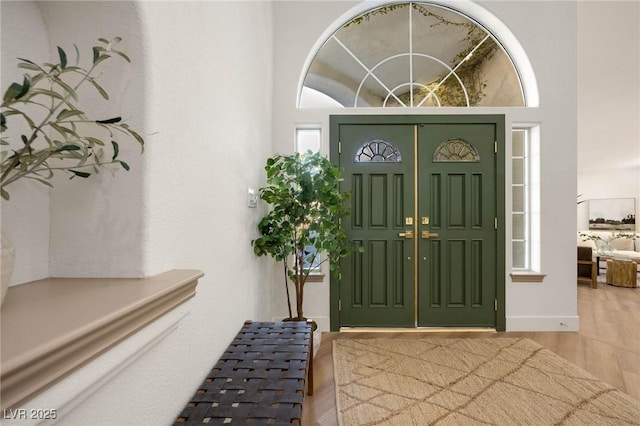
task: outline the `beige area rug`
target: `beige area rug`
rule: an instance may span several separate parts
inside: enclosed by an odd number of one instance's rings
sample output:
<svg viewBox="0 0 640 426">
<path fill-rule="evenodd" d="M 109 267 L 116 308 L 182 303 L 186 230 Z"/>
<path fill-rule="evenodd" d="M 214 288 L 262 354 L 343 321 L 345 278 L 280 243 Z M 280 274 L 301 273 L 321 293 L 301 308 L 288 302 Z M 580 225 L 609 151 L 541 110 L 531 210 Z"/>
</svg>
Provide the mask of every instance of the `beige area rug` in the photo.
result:
<svg viewBox="0 0 640 426">
<path fill-rule="evenodd" d="M 502 425 L 617 425 L 640 424 L 640 402 L 600 380 L 529 339 L 513 338 L 482 338 L 478 339 L 347 339 L 333 340 L 333 350 L 338 418 L 342 426 L 365 425 L 456 425 L 479 424 Z"/>
</svg>

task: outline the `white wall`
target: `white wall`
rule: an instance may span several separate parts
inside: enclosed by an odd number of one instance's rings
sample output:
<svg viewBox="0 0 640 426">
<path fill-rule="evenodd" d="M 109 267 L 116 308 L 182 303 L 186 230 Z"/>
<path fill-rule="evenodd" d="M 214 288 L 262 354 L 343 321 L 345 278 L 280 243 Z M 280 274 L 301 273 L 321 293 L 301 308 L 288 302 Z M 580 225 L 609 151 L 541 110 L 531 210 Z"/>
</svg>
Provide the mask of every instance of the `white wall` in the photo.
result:
<svg viewBox="0 0 640 426">
<path fill-rule="evenodd" d="M 578 194 L 583 194 L 581 200 L 609 198 L 636 198 L 636 219 L 640 216 L 640 1 L 591 1 L 578 3 L 578 132 L 579 148 L 577 153 L 578 163 Z M 582 203 L 578 209 L 578 230 L 588 229 L 588 203 Z M 636 229 L 640 230 L 640 223 L 636 222 Z"/>
<path fill-rule="evenodd" d="M 166 424 L 171 422 L 246 319 L 266 320 L 269 301 L 268 286 L 263 279 L 266 262 L 255 258 L 249 241 L 255 236 L 259 210 L 246 207 L 247 187 L 261 186 L 263 163 L 270 151 L 271 85 L 271 13 L 269 3 L 245 2 L 146 2 L 140 4 L 145 50 L 147 91 L 145 95 L 146 129 L 157 134 L 148 138 L 148 148 L 144 155 L 145 181 L 142 205 L 145 238 L 142 242 L 145 274 L 154 274 L 172 268 L 196 268 L 205 271 L 189 314 L 180 324 L 178 330 L 97 393 L 68 417 L 68 423 L 135 424 Z"/>
<path fill-rule="evenodd" d="M 271 150 L 272 14 L 269 2 L 39 2 L 49 38 L 44 52 L 55 51 L 55 46 L 75 42 L 81 47 L 102 36 L 121 35 L 125 40 L 122 49 L 130 53 L 134 64 L 106 82 L 114 100 L 108 107 L 96 103 L 91 106 L 109 115 L 118 110 L 135 127 L 143 130 L 147 144 L 144 155 L 125 153 L 132 170 L 89 180 L 57 181 L 51 205 L 51 271 L 53 275 L 77 276 L 149 276 L 174 268 L 201 269 L 205 274 L 198 284 L 196 297 L 167 317 L 176 320 L 185 315 L 177 329 L 152 345 L 160 331 L 149 338 L 150 326 L 37 398 L 38 407 L 56 408 L 61 393 L 69 392 L 78 378 L 104 367 L 116 365 L 123 348 L 130 348 L 120 374 L 109 373 L 81 404 L 65 414 L 59 424 L 145 425 L 171 423 L 246 319 L 269 320 L 270 284 L 264 271 L 273 264 L 255 257 L 249 242 L 256 237 L 256 225 L 262 210 L 247 208 L 247 187 L 257 188 L 264 183 L 263 165 Z M 16 27 L 7 37 L 20 38 L 24 18 L 3 9 L 3 22 L 17 20 Z M 132 359 L 132 351 L 144 348 L 138 359 Z M 27 209 L 38 205 L 29 200 Z"/>
<path fill-rule="evenodd" d="M 51 205 L 51 232 L 50 275 L 70 277 L 144 277 L 143 261 L 144 217 L 143 193 L 147 178 L 143 172 L 148 160 L 141 156 L 139 146 L 133 139 L 119 138 L 120 158 L 128 163 L 132 169 L 128 172 L 116 166 L 113 174 L 107 171 L 94 174 L 88 179 L 69 179 L 64 173 L 54 180 Z M 133 59 L 131 65 L 116 55 L 98 71 L 98 81 L 109 94 L 111 100 L 105 101 L 91 85 L 84 85 L 79 92 L 81 106 L 91 117 L 104 118 L 120 116 L 135 129 L 144 133 L 147 114 L 145 92 L 147 87 L 143 39 L 138 23 L 140 19 L 133 3 L 99 1 L 95 2 L 39 2 L 48 32 L 51 51 L 55 52 L 56 46 L 62 46 L 73 58 L 74 44 L 79 47 L 82 64 L 88 69 L 92 59 L 92 46 L 99 45 L 98 38 L 111 39 L 119 35 L 124 40 L 117 46 Z M 155 138 L 144 135 L 151 146 Z"/>
<path fill-rule="evenodd" d="M 13 284 L 49 277 L 49 244 L 50 222 L 49 213 L 50 203 L 49 188 L 41 184 L 22 180 L 9 185 L 6 189 L 10 194 L 10 201 L 0 200 L 1 231 L 11 240 L 16 252 L 16 263 L 12 279 Z M 1 63 L 0 86 L 4 92 L 13 81 L 22 84 L 24 71 L 17 67 L 19 57 L 39 62 L 47 62 L 51 60 L 47 31 L 40 11 L 35 2 L 1 2 L 0 6 L 1 42 L 2 59 Z M 18 117 L 11 116 L 7 118 L 8 131 L 5 135 L 15 147 L 21 144 L 19 130 L 26 131 Z"/>
<path fill-rule="evenodd" d="M 478 4 L 458 1 L 449 3 L 459 8 L 482 12 L 475 17 L 490 27 L 497 17 L 522 46 L 532 65 L 537 81 L 540 98 L 540 108 L 475 108 L 471 113 L 504 113 L 508 123 L 541 123 L 541 164 L 542 246 L 541 272 L 547 275 L 543 283 L 512 283 L 509 277 L 511 257 L 507 247 L 506 294 L 507 330 L 575 330 L 578 326 L 574 263 L 575 249 L 576 139 L 576 4 L 571 2 L 486 1 Z M 296 110 L 295 105 L 300 74 L 308 56 L 327 28 L 340 18 L 344 22 L 354 15 L 348 11 L 358 2 L 283 1 L 274 3 L 275 46 L 274 93 L 278 94 L 273 109 L 279 113 L 274 118 L 274 149 L 279 152 L 293 151 L 293 129 L 297 123 L 322 123 L 324 132 L 323 152 L 328 153 L 328 114 L 380 113 L 380 110 Z M 329 309 L 329 279 L 324 283 L 313 283 L 305 299 L 305 314 L 318 320 L 321 327 L 328 325 Z M 416 109 L 399 113 L 441 114 L 469 112 L 461 109 Z M 281 288 L 274 287 L 274 315 L 286 313 Z M 510 218 L 510 191 L 507 190 L 506 218 Z M 510 167 L 506 169 L 507 188 L 511 181 Z M 507 146 L 506 159 L 510 157 L 511 149 Z M 511 236 L 507 224 L 507 242 Z"/>
</svg>

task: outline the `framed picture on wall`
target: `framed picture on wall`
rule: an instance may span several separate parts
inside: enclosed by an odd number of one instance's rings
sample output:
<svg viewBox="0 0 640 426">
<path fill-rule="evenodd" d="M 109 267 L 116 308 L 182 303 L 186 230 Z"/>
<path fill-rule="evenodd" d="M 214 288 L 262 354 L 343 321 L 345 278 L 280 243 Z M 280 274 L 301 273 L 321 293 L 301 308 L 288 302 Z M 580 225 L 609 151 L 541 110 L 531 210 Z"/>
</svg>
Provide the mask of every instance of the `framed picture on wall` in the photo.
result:
<svg viewBox="0 0 640 426">
<path fill-rule="evenodd" d="M 613 199 L 595 199 L 589 200 L 589 230 L 608 230 L 635 231 L 635 198 L 617 198 Z"/>
</svg>

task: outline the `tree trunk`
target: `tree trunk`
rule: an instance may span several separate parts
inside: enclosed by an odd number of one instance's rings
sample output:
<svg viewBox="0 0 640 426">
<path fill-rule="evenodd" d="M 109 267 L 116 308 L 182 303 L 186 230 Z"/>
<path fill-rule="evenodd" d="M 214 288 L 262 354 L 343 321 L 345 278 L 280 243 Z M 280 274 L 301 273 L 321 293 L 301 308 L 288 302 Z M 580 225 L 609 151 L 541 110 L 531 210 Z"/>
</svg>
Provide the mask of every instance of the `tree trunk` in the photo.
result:
<svg viewBox="0 0 640 426">
<path fill-rule="evenodd" d="M 286 260 L 284 262 L 284 282 L 286 290 L 287 303 L 288 309 L 289 318 L 293 317 L 292 316 L 292 310 L 290 298 L 290 294 L 288 284 L 288 276 L 287 278 L 288 266 Z"/>
<path fill-rule="evenodd" d="M 297 316 L 299 320 L 303 320 L 301 319 L 304 318 L 303 311 L 303 284 L 302 277 L 297 275 L 296 280 L 296 302 Z"/>
</svg>

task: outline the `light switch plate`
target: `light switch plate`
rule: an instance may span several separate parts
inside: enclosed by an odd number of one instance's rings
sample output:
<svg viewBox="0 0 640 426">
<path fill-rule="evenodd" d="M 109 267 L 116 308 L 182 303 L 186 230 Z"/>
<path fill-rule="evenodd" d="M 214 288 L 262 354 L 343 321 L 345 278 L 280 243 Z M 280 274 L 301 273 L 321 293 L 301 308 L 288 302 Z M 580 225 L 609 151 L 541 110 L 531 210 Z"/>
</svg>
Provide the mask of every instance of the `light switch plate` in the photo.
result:
<svg viewBox="0 0 640 426">
<path fill-rule="evenodd" d="M 258 198 L 258 194 L 256 190 L 252 188 L 248 188 L 248 207 L 251 208 L 256 208 L 257 206 Z"/>
</svg>

